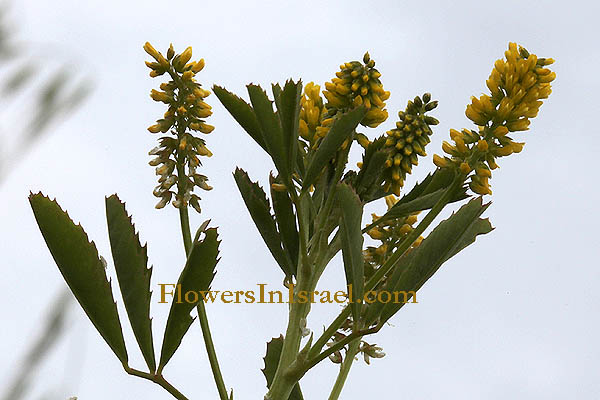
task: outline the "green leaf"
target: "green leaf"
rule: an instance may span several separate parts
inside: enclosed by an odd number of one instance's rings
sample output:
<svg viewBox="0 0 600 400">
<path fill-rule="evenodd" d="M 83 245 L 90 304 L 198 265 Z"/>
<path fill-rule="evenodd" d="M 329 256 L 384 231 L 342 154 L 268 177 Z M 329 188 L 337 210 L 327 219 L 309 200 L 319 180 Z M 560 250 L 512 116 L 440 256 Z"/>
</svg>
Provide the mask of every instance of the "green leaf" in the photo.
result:
<svg viewBox="0 0 600 400">
<path fill-rule="evenodd" d="M 265 376 L 267 383 L 267 387 L 269 389 L 274 378 L 278 366 L 283 344 L 283 335 L 277 338 L 273 338 L 270 342 L 267 343 L 267 349 L 265 357 L 263 358 L 265 365 L 264 369 L 261 370 Z M 297 382 L 289 396 L 288 400 L 303 400 L 303 396 L 299 385 Z"/>
<path fill-rule="evenodd" d="M 234 178 L 249 212 L 260 234 L 272 255 L 283 271 L 286 276 L 294 276 L 292 262 L 282 248 L 282 241 L 278 232 L 275 220 L 270 210 L 270 206 L 265 193 L 257 183 L 251 181 L 246 172 L 237 167 L 234 173 Z"/>
<path fill-rule="evenodd" d="M 288 166 L 289 171 L 294 172 L 297 158 L 298 140 L 299 131 L 298 131 L 300 108 L 301 110 L 301 103 L 302 85 L 300 80 L 295 84 L 292 80 L 288 80 L 280 94 L 277 104 L 278 113 L 283 131 L 284 146 L 287 160 L 288 160 Z"/>
<path fill-rule="evenodd" d="M 290 172 L 288 156 L 289 152 L 287 150 L 282 127 L 279 118 L 273 109 L 272 103 L 268 98 L 264 90 L 259 86 L 251 84 L 247 86 L 248 91 L 253 108 L 260 125 L 266 147 L 279 173 L 286 184 L 290 181 Z"/>
<path fill-rule="evenodd" d="M 219 86 L 215 85 L 213 87 L 213 91 L 223 105 L 246 132 L 267 152 L 268 152 L 258 120 L 251 106 L 242 99 Z"/>
<path fill-rule="evenodd" d="M 409 193 L 405 195 L 390 209 L 382 217 L 382 221 L 403 217 L 413 213 L 431 208 L 442 196 L 447 188 L 452 182 L 454 178 L 454 172 L 451 170 L 438 169 L 432 174 L 428 174 L 421 183 L 417 183 Z M 456 202 L 469 197 L 466 193 L 466 187 L 462 186 L 456 190 L 449 202 Z"/>
<path fill-rule="evenodd" d="M 441 222 L 421 244 L 420 246 L 410 252 L 410 260 L 400 272 L 395 279 L 391 279 L 390 286 L 395 291 L 418 291 L 429 278 L 439 269 L 442 264 L 474 241 L 478 235 L 489 233 L 493 229 L 488 219 L 479 218 L 491 203 L 483 204 L 481 196 L 470 201 L 447 219 Z M 383 308 L 379 323 L 380 327 L 403 306 L 402 302 L 396 304 L 389 302 Z"/>
<path fill-rule="evenodd" d="M 105 267 L 99 258 L 95 244 L 89 240 L 81 225 L 75 225 L 66 212 L 62 210 L 56 201 L 52 201 L 41 193 L 29 195 L 29 200 L 39 227 L 49 249 L 57 265 L 67 284 L 93 324 L 115 354 L 123 364 L 127 364 L 128 358 L 116 305 L 112 293 L 111 284 L 107 279 Z"/>
<path fill-rule="evenodd" d="M 105 199 L 108 229 L 113 259 L 119 284 L 126 310 L 137 342 L 150 371 L 155 373 L 156 365 L 152 334 L 151 320 L 149 315 L 151 295 L 150 284 L 152 268 L 147 268 L 147 247 L 140 244 L 139 237 L 125 208 L 125 204 L 121 202 L 116 194 Z"/>
<path fill-rule="evenodd" d="M 171 306 L 164 335 L 158 372 L 162 371 L 177 349 L 193 321 L 190 313 L 203 297 L 197 292 L 208 291 L 215 274 L 215 267 L 218 261 L 219 243 L 216 227 L 204 230 L 205 238 L 200 241 L 197 234 L 194 241 L 184 268 L 179 278 Z M 198 302 L 195 297 L 186 299 L 187 292 L 196 292 Z"/>
<path fill-rule="evenodd" d="M 337 188 L 336 192 L 337 200 L 341 209 L 340 228 L 342 253 L 347 284 L 352 286 L 352 297 L 351 302 L 353 317 L 354 321 L 359 321 L 360 317 L 361 305 L 360 301 L 363 299 L 364 289 L 364 261 L 362 252 L 363 244 L 363 236 L 361 231 L 362 209 L 361 201 L 354 191 L 346 184 L 340 183 Z"/>
<path fill-rule="evenodd" d="M 361 106 L 343 114 L 335 121 L 327 134 L 320 144 L 310 161 L 307 168 L 303 182 L 303 188 L 307 190 L 315 181 L 321 173 L 326 165 L 335 155 L 345 140 L 351 137 L 355 129 L 364 116 L 366 111 L 365 107 Z"/>
<path fill-rule="evenodd" d="M 278 228 L 283 246 L 291 261 L 293 275 L 296 275 L 299 250 L 299 236 L 296 223 L 296 217 L 294 213 L 292 202 L 287 191 L 279 192 L 271 188 L 271 196 L 273 203 L 273 207 Z M 269 180 L 271 184 L 277 182 L 276 178 L 271 175 Z"/>
<path fill-rule="evenodd" d="M 374 193 L 381 184 L 382 176 L 385 167 L 384 166 L 388 156 L 387 152 L 382 149 L 386 139 L 385 137 L 381 137 L 370 143 L 363 156 L 363 165 L 356 177 L 356 180 L 354 185 L 355 189 L 363 201 L 370 201 Z"/>
</svg>

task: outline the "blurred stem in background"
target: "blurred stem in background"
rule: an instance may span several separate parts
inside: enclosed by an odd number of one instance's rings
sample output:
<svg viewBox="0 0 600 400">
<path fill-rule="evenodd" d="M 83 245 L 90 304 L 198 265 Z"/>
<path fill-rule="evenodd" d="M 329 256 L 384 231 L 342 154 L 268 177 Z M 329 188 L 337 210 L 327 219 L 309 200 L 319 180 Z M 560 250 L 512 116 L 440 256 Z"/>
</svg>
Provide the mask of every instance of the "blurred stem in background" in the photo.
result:
<svg viewBox="0 0 600 400">
<path fill-rule="evenodd" d="M 11 171 L 23 158 L 37 140 L 46 133 L 51 125 L 62 120 L 81 105 L 91 91 L 91 84 L 87 78 L 77 78 L 64 62 L 53 59 L 40 62 L 38 49 L 32 49 L 31 44 L 16 43 L 7 19 L 7 4 L 0 4 L 0 102 L 4 111 L 0 116 L 0 187 Z M 29 389 L 32 378 L 39 366 L 50 353 L 65 331 L 66 316 L 72 305 L 72 296 L 66 287 L 58 293 L 47 313 L 46 323 L 42 326 L 38 337 L 23 356 L 20 367 L 13 380 L 3 391 L 1 400 L 17 400 L 23 398 Z M 35 57 L 26 54 L 32 50 L 36 51 Z M 52 63 L 58 64 L 55 68 L 49 67 Z"/>
</svg>

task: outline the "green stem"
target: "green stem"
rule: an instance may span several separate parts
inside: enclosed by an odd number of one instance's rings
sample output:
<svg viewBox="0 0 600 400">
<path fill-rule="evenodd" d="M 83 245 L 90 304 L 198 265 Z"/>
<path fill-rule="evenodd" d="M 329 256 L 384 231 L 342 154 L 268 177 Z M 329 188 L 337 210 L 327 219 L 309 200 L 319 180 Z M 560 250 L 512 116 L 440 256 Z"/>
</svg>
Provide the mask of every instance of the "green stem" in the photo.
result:
<svg viewBox="0 0 600 400">
<path fill-rule="evenodd" d="M 198 317 L 202 331 L 206 349 L 208 355 L 209 361 L 217 389 L 221 400 L 228 400 L 227 392 L 220 369 L 210 330 L 204 303 L 200 301 L 197 307 L 198 313 Z M 179 208 L 182 234 L 186 255 L 189 255 L 192 245 L 191 235 L 188 210 L 187 206 L 183 206 Z M 178 169 L 183 167 L 180 162 L 178 164 Z M 182 175 L 182 171 L 178 171 L 181 177 Z"/>
<path fill-rule="evenodd" d="M 356 339 L 350 343 L 349 347 L 345 355 L 345 357 L 340 367 L 340 370 L 337 377 L 329 397 L 328 400 L 338 400 L 354 360 L 355 355 L 357 354 L 360 346 L 360 339 Z"/>
<path fill-rule="evenodd" d="M 182 400 L 187 400 L 189 399 L 180 392 L 164 378 L 161 374 L 154 374 L 148 373 L 131 368 L 127 365 L 124 364 L 123 366 L 125 370 L 128 374 L 146 379 L 151 381 L 157 384 L 163 388 L 173 396 L 177 399 Z"/>
<path fill-rule="evenodd" d="M 393 255 L 389 257 L 386 261 L 376 272 L 370 280 L 365 283 L 365 292 L 373 289 L 379 282 L 395 265 L 400 258 L 408 249 L 412 244 L 427 228 L 451 200 L 456 189 L 460 185 L 464 182 L 465 176 L 461 174 L 456 177 L 438 201 L 414 230 L 409 233 Z M 315 343 L 309 352 L 309 358 L 320 352 L 323 347 L 347 318 L 350 314 L 350 307 L 346 306 Z"/>
</svg>

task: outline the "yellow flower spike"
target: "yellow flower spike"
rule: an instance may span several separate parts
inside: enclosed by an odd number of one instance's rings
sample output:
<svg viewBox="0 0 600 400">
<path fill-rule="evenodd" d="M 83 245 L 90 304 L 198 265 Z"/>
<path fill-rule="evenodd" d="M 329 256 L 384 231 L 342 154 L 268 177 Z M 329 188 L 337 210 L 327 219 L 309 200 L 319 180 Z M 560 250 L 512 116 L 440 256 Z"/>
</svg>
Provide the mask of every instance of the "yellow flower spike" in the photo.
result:
<svg viewBox="0 0 600 400">
<path fill-rule="evenodd" d="M 468 163 L 464 162 L 462 162 L 459 168 L 462 173 L 466 175 L 467 174 L 470 172 L 471 172 L 471 168 Z"/>
<path fill-rule="evenodd" d="M 182 79 L 185 81 L 192 81 L 194 76 L 194 72 L 190 71 L 185 71 L 182 75 Z"/>
</svg>

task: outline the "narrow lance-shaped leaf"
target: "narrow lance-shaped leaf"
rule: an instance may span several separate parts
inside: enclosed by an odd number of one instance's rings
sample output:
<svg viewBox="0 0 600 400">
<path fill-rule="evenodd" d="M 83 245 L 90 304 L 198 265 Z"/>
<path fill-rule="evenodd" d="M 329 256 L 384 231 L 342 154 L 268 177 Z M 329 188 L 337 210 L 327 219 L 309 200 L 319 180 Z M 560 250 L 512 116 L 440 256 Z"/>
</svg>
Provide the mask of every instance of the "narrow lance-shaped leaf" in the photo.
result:
<svg viewBox="0 0 600 400">
<path fill-rule="evenodd" d="M 276 224 L 275 220 L 270 210 L 270 206 L 265 193 L 256 182 L 251 182 L 246 172 L 237 167 L 234 176 L 237 185 L 248 210 L 260 234 L 272 255 L 283 271 L 288 276 L 294 276 L 291 260 L 284 251 L 282 247 L 282 242 Z"/>
<path fill-rule="evenodd" d="M 320 144 L 310 161 L 307 168 L 303 182 L 303 187 L 306 191 L 312 185 L 323 170 L 327 163 L 334 157 L 336 153 L 341 147 L 345 140 L 351 137 L 353 132 L 364 116 L 366 108 L 361 106 L 343 114 L 335 121 L 327 134 Z"/>
<path fill-rule="evenodd" d="M 160 373 L 180 345 L 183 338 L 193 321 L 190 313 L 199 301 L 203 301 L 202 296 L 199 292 L 208 290 L 215 274 L 215 267 L 218 261 L 218 249 L 220 241 L 217 240 L 217 228 L 204 229 L 205 238 L 200 241 L 197 234 L 194 241 L 186 263 L 177 283 L 166 326 L 164 335 L 158 371 Z M 195 295 L 187 295 L 194 291 Z"/>
<path fill-rule="evenodd" d="M 258 120 L 266 147 L 280 175 L 286 183 L 290 182 L 290 176 L 291 172 L 289 168 L 288 152 L 286 150 L 284 135 L 280 121 L 276 113 L 274 112 L 272 103 L 268 98 L 264 90 L 259 86 L 251 84 L 247 86 L 248 91 L 255 114 Z"/>
<path fill-rule="evenodd" d="M 223 105 L 246 132 L 268 153 L 266 145 L 263 138 L 260 125 L 252 107 L 242 99 L 223 88 L 216 85 L 213 86 L 213 91 Z"/>
<path fill-rule="evenodd" d="M 267 343 L 267 349 L 265 357 L 263 358 L 265 365 L 264 369 L 261 370 L 265 376 L 267 383 L 267 387 L 270 388 L 278 366 L 283 346 L 283 335 L 277 338 L 273 338 L 270 342 Z M 303 400 L 303 396 L 299 385 L 297 382 L 289 396 L 288 400 Z"/>
<path fill-rule="evenodd" d="M 490 203 L 483 205 L 481 196 L 468 202 L 446 220 L 442 221 L 421 244 L 420 246 L 411 251 L 411 259 L 395 282 L 390 282 L 393 291 L 401 292 L 418 291 L 423 285 L 440 267 L 445 261 L 467 246 L 475 241 L 476 236 L 488 233 L 493 229 L 488 219 L 478 218 L 486 210 Z M 383 308 L 379 322 L 380 327 L 403 306 L 403 301 L 396 304 L 389 302 Z"/>
<path fill-rule="evenodd" d="M 113 195 L 105 199 L 108 229 L 113 259 L 121 292 L 127 313 L 135 336 L 143 356 L 150 371 L 154 372 L 156 368 L 155 354 L 153 343 L 151 320 L 149 315 L 151 294 L 150 287 L 152 268 L 147 268 L 147 247 L 140 244 L 139 236 L 136 232 L 133 224 L 125 208 L 125 204 L 121 202 L 117 195 Z"/>
<path fill-rule="evenodd" d="M 273 203 L 273 207 L 277 224 L 280 234 L 283 247 L 291 261 L 293 275 L 296 275 L 299 250 L 299 234 L 297 228 L 295 215 L 292 202 L 287 191 L 276 191 L 271 185 L 271 196 Z M 271 175 L 269 180 L 271 184 L 276 183 L 276 178 Z"/>
<path fill-rule="evenodd" d="M 29 200 L 40 230 L 59 269 L 69 287 L 97 330 L 123 364 L 127 364 L 128 358 L 116 305 L 112 294 L 111 285 L 107 279 L 105 267 L 99 258 L 95 244 L 89 240 L 82 227 L 74 224 L 67 213 L 63 211 L 57 203 L 39 193 L 29 195 Z"/>
<path fill-rule="evenodd" d="M 352 286 L 352 295 L 351 304 L 354 322 L 360 320 L 361 302 L 364 292 L 364 263 L 362 251 L 363 243 L 363 238 L 361 230 L 362 210 L 362 205 L 356 193 L 347 185 L 342 183 L 338 185 L 336 192 L 337 199 L 341 210 L 340 227 L 342 253 L 347 284 Z"/>
</svg>

